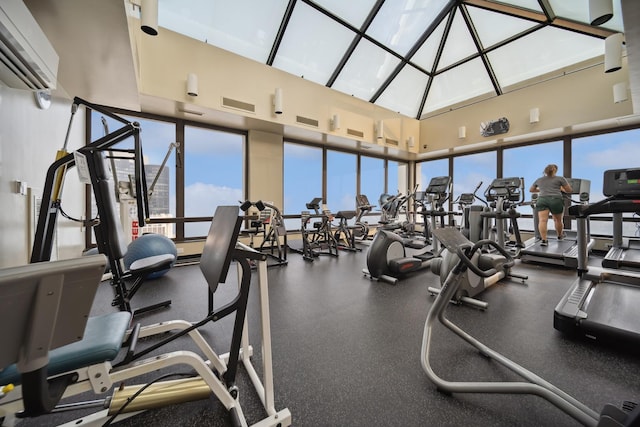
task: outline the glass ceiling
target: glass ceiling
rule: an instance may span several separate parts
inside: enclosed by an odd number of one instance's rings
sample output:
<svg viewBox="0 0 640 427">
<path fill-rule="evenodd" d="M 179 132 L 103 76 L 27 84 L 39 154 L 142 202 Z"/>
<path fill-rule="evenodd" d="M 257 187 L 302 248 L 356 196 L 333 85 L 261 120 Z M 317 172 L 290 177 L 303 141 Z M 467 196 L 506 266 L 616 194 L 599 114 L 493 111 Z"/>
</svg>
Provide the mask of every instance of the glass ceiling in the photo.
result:
<svg viewBox="0 0 640 427">
<path fill-rule="evenodd" d="M 600 28 L 589 26 L 588 0 L 531 0 L 503 1 L 477 0 L 159 0 L 159 25 L 174 31 L 414 118 L 421 118 L 437 112 L 507 93 L 511 88 L 581 67 L 601 57 L 604 52 L 604 37 L 623 30 L 620 0 L 614 0 L 614 17 Z"/>
</svg>

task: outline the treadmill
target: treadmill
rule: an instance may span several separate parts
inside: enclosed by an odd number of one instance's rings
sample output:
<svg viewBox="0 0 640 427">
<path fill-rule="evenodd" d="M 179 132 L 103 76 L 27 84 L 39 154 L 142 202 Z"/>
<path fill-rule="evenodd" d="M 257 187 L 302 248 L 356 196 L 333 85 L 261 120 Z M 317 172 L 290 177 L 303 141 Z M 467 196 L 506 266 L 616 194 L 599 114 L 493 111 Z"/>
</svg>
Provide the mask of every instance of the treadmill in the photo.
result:
<svg viewBox="0 0 640 427">
<path fill-rule="evenodd" d="M 578 277 L 557 305 L 554 312 L 554 328 L 563 332 L 587 337 L 599 341 L 614 344 L 622 344 L 637 348 L 640 342 L 640 274 L 630 271 L 610 269 L 588 266 L 587 237 L 587 219 L 592 214 L 636 212 L 640 211 L 640 168 L 610 170 L 604 171 L 603 192 L 607 198 L 594 204 L 577 205 L 570 207 L 569 213 L 577 218 L 578 228 Z"/>
<path fill-rule="evenodd" d="M 603 259 L 602 266 L 606 268 L 619 269 L 617 268 L 637 270 L 640 270 L 640 239 L 636 238 L 623 238 L 623 223 L 622 212 L 617 212 L 613 214 L 613 233 L 612 246 Z"/>
<path fill-rule="evenodd" d="M 525 246 L 520 253 L 520 259 L 524 262 L 531 262 L 562 266 L 576 269 L 578 265 L 578 248 L 577 244 L 578 232 L 574 230 L 564 230 L 565 237 L 562 241 L 557 239 L 557 234 L 551 221 L 548 233 L 548 246 L 541 246 L 541 241 L 538 229 L 538 219 L 535 209 L 535 198 L 532 202 L 535 236 L 525 242 Z M 573 202 L 581 205 L 588 204 L 590 189 L 590 181 L 586 179 L 572 178 L 566 178 L 573 192 L 565 194 L 565 198 Z M 594 239 L 591 240 L 587 221 L 587 250 L 590 251 L 594 243 Z M 578 195 L 580 201 L 575 201 L 570 197 L 573 195 Z"/>
</svg>

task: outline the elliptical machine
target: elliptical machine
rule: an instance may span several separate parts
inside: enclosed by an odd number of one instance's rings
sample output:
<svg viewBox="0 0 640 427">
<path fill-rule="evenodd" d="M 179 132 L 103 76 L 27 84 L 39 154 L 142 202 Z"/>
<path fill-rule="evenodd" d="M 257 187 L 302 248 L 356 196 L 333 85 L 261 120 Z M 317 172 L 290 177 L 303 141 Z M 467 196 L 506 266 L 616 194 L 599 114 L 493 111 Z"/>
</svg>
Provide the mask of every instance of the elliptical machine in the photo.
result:
<svg viewBox="0 0 640 427">
<path fill-rule="evenodd" d="M 461 273 L 461 283 L 451 301 L 457 304 L 466 303 L 485 310 L 489 303 L 473 298 L 489 287 L 505 278 L 518 278 L 524 283 L 528 278 L 528 276 L 516 274 L 510 270 L 514 263 L 509 262 L 509 257 L 504 257 L 504 251 L 495 250 L 496 245 L 506 250 L 504 242 L 504 228 L 503 223 L 505 218 L 512 218 L 514 214 L 503 212 L 504 202 L 517 196 L 512 187 L 519 188 L 521 184 L 520 178 L 495 179 L 485 192 L 485 197 L 493 201 L 498 208 L 494 212 L 483 207 L 478 213 L 482 221 L 482 230 L 476 231 L 468 237 L 471 242 L 486 241 L 489 234 L 490 219 L 495 218 L 498 238 L 489 240 L 496 241 L 495 245 L 485 245 L 484 252 L 474 252 L 471 262 L 483 271 L 494 270 L 495 272 L 488 276 L 481 276 L 468 269 Z M 428 289 L 431 295 L 436 295 L 440 292 L 450 273 L 459 262 L 459 258 L 457 254 L 445 248 L 441 253 L 441 257 L 434 259 L 431 263 L 431 271 L 440 277 L 441 288 L 429 287 Z M 515 232 L 520 233 L 515 222 Z M 517 193 L 518 200 L 521 195 Z"/>
<path fill-rule="evenodd" d="M 363 274 L 372 280 L 382 281 L 395 285 L 402 278 L 409 274 L 429 267 L 432 260 L 438 255 L 440 250 L 437 240 L 433 241 L 431 250 L 421 252 L 408 256 L 406 251 L 409 241 L 391 231 L 379 228 L 367 253 L 367 268 L 363 269 Z M 451 178 L 447 176 L 432 178 L 429 185 L 425 190 L 425 195 L 431 195 L 434 202 L 431 218 L 432 229 L 437 226 L 437 218 L 442 216 L 443 210 L 441 204 L 448 199 L 448 194 L 451 184 Z"/>
<path fill-rule="evenodd" d="M 438 390 L 448 394 L 457 393 L 526 394 L 536 395 L 546 400 L 584 425 L 596 427 L 637 427 L 640 423 L 640 405 L 626 401 L 622 408 L 607 403 L 599 414 L 567 393 L 476 339 L 446 317 L 444 313 L 448 305 L 448 301 L 452 299 L 462 284 L 465 271 L 470 269 L 478 276 L 492 276 L 496 271 L 480 269 L 473 259 L 486 242 L 505 257 L 509 268 L 514 265 L 514 258 L 494 241 L 485 240 L 473 243 L 468 240 L 457 230 L 453 228 L 435 230 L 436 236 L 449 251 L 457 254 L 458 262 L 443 285 L 441 294 L 437 297 L 428 312 L 425 323 L 421 348 L 421 365 L 427 376 L 436 386 Z M 507 368 L 522 378 L 522 381 L 448 381 L 438 376 L 430 362 L 433 337 L 432 329 L 437 321 L 474 347 L 484 356 Z"/>
</svg>

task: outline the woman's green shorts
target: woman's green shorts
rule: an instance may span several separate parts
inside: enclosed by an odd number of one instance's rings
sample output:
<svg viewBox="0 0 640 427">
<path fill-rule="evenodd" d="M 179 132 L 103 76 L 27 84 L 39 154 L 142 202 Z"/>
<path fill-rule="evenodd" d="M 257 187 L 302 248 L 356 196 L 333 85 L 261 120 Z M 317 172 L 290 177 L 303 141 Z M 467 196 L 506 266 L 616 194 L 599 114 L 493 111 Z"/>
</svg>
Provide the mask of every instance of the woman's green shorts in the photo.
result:
<svg viewBox="0 0 640 427">
<path fill-rule="evenodd" d="M 562 197 L 553 196 L 549 197 L 539 197 L 536 203 L 536 210 L 539 211 L 549 210 L 553 214 L 558 214 L 563 213 L 564 207 L 564 201 Z"/>
</svg>

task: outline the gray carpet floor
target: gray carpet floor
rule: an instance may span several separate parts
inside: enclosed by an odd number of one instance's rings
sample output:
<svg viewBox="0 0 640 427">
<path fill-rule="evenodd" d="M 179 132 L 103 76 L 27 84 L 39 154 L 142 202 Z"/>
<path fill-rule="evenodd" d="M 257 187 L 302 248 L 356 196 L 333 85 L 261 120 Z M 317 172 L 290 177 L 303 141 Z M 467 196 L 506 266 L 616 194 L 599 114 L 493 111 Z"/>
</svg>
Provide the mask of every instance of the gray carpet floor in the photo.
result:
<svg viewBox="0 0 640 427">
<path fill-rule="evenodd" d="M 427 269 L 402 280 L 395 286 L 367 280 L 361 273 L 366 261 L 366 246 L 361 253 L 341 252 L 339 258 L 321 257 L 310 263 L 297 254 L 289 252 L 289 265 L 268 269 L 275 382 L 276 409 L 289 408 L 296 427 L 339 426 L 579 426 L 575 420 L 540 397 L 525 395 L 463 394 L 446 395 L 438 391 L 422 371 L 420 353 L 426 313 L 434 300 L 426 287 L 439 285 L 439 279 Z M 565 336 L 553 328 L 553 313 L 555 306 L 576 277 L 576 271 L 541 265 L 517 263 L 515 271 L 530 276 L 526 283 L 504 280 L 479 295 L 490 307 L 485 311 L 465 306 L 449 306 L 448 317 L 479 339 L 567 392 L 598 412 L 607 403 L 618 404 L 625 400 L 640 401 L 640 360 L 635 353 Z M 133 301 L 134 307 L 171 298 L 170 308 L 139 316 L 136 320 L 144 324 L 174 319 L 201 320 L 207 313 L 207 286 L 197 264 L 172 268 L 165 276 L 145 284 Z M 514 374 L 484 357 L 442 327 L 435 328 L 431 362 L 435 371 L 444 379 L 470 381 L 519 380 Z M 149 411 L 119 423 L 124 426 L 228 426 L 229 419 L 221 404 L 212 398 Z M 265 414 L 241 367 L 238 382 L 243 409 L 250 423 L 260 420 Z M 205 337 L 220 354 L 228 351 L 232 321 L 226 319 L 204 327 Z M 251 343 L 259 350 L 256 280 L 249 300 Z M 115 310 L 110 304 L 112 293 L 109 283 L 102 283 L 92 313 L 99 314 Z M 236 289 L 235 267 L 226 282 L 217 288 L 215 300 L 217 307 L 232 298 Z M 79 416 L 75 414 L 58 414 L 27 421 L 23 425 L 50 425 Z M 180 339 L 162 351 L 189 348 L 188 341 Z M 151 381 L 154 377 L 150 374 L 139 382 Z M 253 363 L 259 364 L 260 356 L 256 355 Z"/>
</svg>

